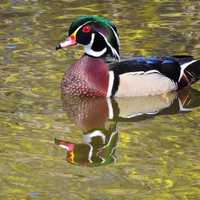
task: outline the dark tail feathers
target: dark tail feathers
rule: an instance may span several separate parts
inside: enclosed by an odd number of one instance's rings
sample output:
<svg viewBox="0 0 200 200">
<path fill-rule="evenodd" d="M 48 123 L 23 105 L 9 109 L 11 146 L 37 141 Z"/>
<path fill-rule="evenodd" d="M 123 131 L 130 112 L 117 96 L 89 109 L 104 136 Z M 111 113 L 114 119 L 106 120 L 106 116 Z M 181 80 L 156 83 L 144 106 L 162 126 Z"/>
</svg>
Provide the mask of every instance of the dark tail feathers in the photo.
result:
<svg viewBox="0 0 200 200">
<path fill-rule="evenodd" d="M 200 78 L 200 60 L 197 60 L 193 62 L 191 61 L 190 60 L 191 64 L 188 63 L 188 66 L 187 63 L 183 64 L 182 63 L 181 69 L 182 67 L 179 80 L 178 85 L 179 88 L 182 88 L 188 85 L 190 85 L 199 80 Z M 183 66 L 186 65 L 186 67 Z"/>
</svg>

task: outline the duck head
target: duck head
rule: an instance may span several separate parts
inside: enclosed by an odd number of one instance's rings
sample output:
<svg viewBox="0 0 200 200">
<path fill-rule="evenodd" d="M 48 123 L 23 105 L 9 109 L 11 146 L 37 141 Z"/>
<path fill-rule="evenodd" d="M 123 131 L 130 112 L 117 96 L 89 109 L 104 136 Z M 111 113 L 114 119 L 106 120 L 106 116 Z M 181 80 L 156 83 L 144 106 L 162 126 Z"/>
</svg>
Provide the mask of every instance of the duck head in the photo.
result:
<svg viewBox="0 0 200 200">
<path fill-rule="evenodd" d="M 108 55 L 118 60 L 120 60 L 119 51 L 119 40 L 117 30 L 114 24 L 109 20 L 105 18 L 97 16 L 81 16 L 76 19 L 71 25 L 68 32 L 68 36 L 66 40 L 65 41 L 60 43 L 56 48 L 56 49 L 60 49 L 64 48 L 78 44 L 80 44 L 84 46 L 85 53 L 90 56 L 97 57 L 102 57 Z"/>
</svg>

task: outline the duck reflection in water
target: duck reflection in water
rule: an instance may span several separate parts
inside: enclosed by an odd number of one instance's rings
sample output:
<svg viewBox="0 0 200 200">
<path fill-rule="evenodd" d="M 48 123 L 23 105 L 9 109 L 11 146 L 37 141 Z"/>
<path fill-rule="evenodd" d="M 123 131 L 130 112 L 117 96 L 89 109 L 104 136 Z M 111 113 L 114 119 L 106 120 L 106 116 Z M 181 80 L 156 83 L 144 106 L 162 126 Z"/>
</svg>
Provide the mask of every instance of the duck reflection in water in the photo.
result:
<svg viewBox="0 0 200 200">
<path fill-rule="evenodd" d="M 67 152 L 66 160 L 71 164 L 75 164 L 91 166 L 96 166 L 110 163 L 115 162 L 115 151 L 118 139 L 118 134 L 117 125 L 115 121 L 108 121 L 109 117 L 109 112 L 108 103 L 106 98 L 89 98 L 71 97 L 63 96 L 64 109 L 68 115 L 71 120 L 82 130 L 83 134 L 83 139 L 82 143 L 76 144 L 72 142 L 55 139 L 55 143 L 66 150 Z"/>
<path fill-rule="evenodd" d="M 66 160 L 72 164 L 86 166 L 98 166 L 112 163 L 116 161 L 116 151 L 119 135 L 117 124 L 120 122 L 133 122 L 147 119 L 155 117 L 157 115 L 162 115 L 182 113 L 188 112 L 192 110 L 192 108 L 199 106 L 200 102 L 200 92 L 194 89 L 186 88 L 183 90 L 178 92 L 174 92 L 159 96 L 150 96 L 126 98 L 115 98 L 111 99 L 109 98 L 87 98 L 63 96 L 64 109 L 67 113 L 68 117 L 82 130 L 83 134 L 82 142 L 77 144 L 72 142 L 59 139 L 55 139 L 55 143 L 66 150 Z"/>
</svg>

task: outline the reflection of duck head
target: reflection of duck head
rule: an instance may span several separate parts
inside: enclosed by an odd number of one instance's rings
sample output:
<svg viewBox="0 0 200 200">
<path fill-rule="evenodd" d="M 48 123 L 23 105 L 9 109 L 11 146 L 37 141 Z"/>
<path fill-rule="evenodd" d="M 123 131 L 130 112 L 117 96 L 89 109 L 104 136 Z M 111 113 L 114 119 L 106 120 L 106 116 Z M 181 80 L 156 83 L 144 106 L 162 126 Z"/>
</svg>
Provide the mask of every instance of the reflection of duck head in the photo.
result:
<svg viewBox="0 0 200 200">
<path fill-rule="evenodd" d="M 55 143 L 66 150 L 67 152 L 66 160 L 70 163 L 73 164 L 85 166 L 96 166 L 108 164 L 113 162 L 116 160 L 115 155 L 116 146 L 118 139 L 118 132 L 116 127 L 112 127 L 108 130 L 104 129 L 97 129 L 87 133 L 83 135 L 83 142 L 81 143 L 76 144 L 72 143 L 62 140 L 55 139 Z"/>
<path fill-rule="evenodd" d="M 67 161 L 72 164 L 77 164 L 91 166 L 97 166 L 110 163 L 115 161 L 115 153 L 118 137 L 117 122 L 128 121 L 135 121 L 148 119 L 158 114 L 172 114 L 180 112 L 190 111 L 192 107 L 198 106 L 200 101 L 200 92 L 193 89 L 184 89 L 186 90 L 166 94 L 159 96 L 138 97 L 130 98 L 118 98 L 114 99 L 104 98 L 91 98 L 69 97 L 65 96 L 63 97 L 64 109 L 67 113 L 70 119 L 79 127 L 83 130 L 83 139 L 82 143 L 76 144 L 74 143 L 56 139 L 55 143 L 64 148 L 67 152 Z"/>
</svg>

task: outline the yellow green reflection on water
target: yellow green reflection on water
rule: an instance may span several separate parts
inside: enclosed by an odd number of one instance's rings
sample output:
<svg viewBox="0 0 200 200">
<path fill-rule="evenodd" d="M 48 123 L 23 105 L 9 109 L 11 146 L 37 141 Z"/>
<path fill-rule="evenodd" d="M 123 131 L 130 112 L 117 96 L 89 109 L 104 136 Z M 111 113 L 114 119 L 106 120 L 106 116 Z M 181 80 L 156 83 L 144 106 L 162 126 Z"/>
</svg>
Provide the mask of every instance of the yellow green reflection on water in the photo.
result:
<svg viewBox="0 0 200 200">
<path fill-rule="evenodd" d="M 180 112 L 176 110 L 180 98 L 183 103 L 189 93 L 180 96 L 176 94 L 147 100 L 136 99 L 126 102 L 118 100 L 112 104 L 123 107 L 123 114 L 115 113 L 116 117 L 114 121 L 107 119 L 102 113 L 102 121 L 98 121 L 94 118 L 85 118 L 85 109 L 93 108 L 89 101 L 81 101 L 69 110 L 60 98 L 60 81 L 66 68 L 82 55 L 82 48 L 75 48 L 68 51 L 55 52 L 55 47 L 59 41 L 63 40 L 68 27 L 73 19 L 80 15 L 102 15 L 111 19 L 117 25 L 120 36 L 121 46 L 121 55 L 125 57 L 136 55 L 157 55 L 190 54 L 196 57 L 200 56 L 200 19 L 199 15 L 200 5 L 198 1 L 157 1 L 128 1 L 124 0 L 118 1 L 42 1 L 2 0 L 0 6 L 0 96 L 0 199 L 36 199 L 40 200 L 49 199 L 69 200 L 88 199 L 102 200 L 117 199 L 188 200 L 199 199 L 200 193 L 200 167 L 199 154 L 200 110 L 198 106 L 199 99 L 200 83 L 195 84 L 194 87 L 197 91 L 190 90 L 187 105 L 193 104 L 194 108 L 191 112 Z M 85 154 L 80 153 L 80 158 L 71 162 L 73 157 L 67 158 L 66 151 L 55 143 L 55 138 L 81 146 L 83 142 L 83 136 L 87 134 L 89 122 L 84 120 L 94 119 L 91 124 L 97 123 L 101 131 L 107 131 L 108 138 L 103 146 L 98 141 L 94 141 L 96 150 L 101 158 L 95 157 L 94 165 L 83 162 Z M 143 107 L 143 115 L 136 116 L 135 106 L 139 101 L 154 107 Z M 123 120 L 127 112 L 126 105 L 135 112 L 135 118 L 131 120 Z M 74 118 L 72 108 L 81 110 L 79 118 Z M 103 100 L 96 103 L 106 108 L 107 102 Z M 100 164 L 104 157 L 105 162 Z M 76 152 L 80 152 L 78 147 Z"/>
</svg>

